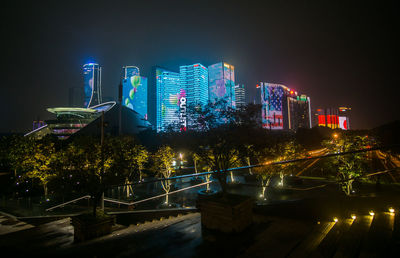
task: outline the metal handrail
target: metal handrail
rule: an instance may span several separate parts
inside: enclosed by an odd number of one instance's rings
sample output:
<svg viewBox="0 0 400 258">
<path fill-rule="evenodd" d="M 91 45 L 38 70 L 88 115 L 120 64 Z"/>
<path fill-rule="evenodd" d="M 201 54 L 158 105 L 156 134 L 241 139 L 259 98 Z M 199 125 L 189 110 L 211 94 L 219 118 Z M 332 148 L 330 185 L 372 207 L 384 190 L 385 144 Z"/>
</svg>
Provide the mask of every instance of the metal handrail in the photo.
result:
<svg viewBox="0 0 400 258">
<path fill-rule="evenodd" d="M 213 181 L 210 181 L 206 182 L 191 186 L 177 190 L 167 193 L 151 197 L 141 200 L 134 202 L 131 203 L 131 205 L 137 204 L 143 202 L 158 198 L 173 194 L 193 188 L 195 188 L 204 185 L 208 184 L 213 183 Z"/>
<path fill-rule="evenodd" d="M 266 166 L 284 164 L 288 163 L 299 162 L 317 159 L 337 156 L 351 154 L 366 152 L 384 149 L 392 147 L 397 147 L 400 145 L 395 145 L 391 146 L 382 146 L 373 148 L 369 148 L 351 151 L 344 152 L 332 153 L 316 156 L 302 158 L 290 160 L 272 162 L 253 165 L 247 166 L 238 167 L 226 169 L 226 172 L 235 172 L 239 170 L 251 168 L 262 167 Z M 109 187 L 112 187 L 143 184 L 152 183 L 161 181 L 172 180 L 190 177 L 194 177 L 199 176 L 218 173 L 221 171 L 208 171 L 204 172 L 189 174 L 166 178 L 160 178 L 144 182 L 143 181 L 126 184 L 113 185 Z"/>
<path fill-rule="evenodd" d="M 59 207 L 63 207 L 68 204 L 71 203 L 78 201 L 82 199 L 92 198 L 91 197 L 90 195 L 86 195 L 81 197 L 80 197 L 76 199 L 68 201 L 58 205 L 54 206 L 50 208 L 46 209 L 46 211 L 50 211 L 54 209 Z"/>
<path fill-rule="evenodd" d="M 133 203 L 131 202 L 126 202 L 115 200 L 110 198 L 106 198 L 105 196 L 104 201 L 105 201 L 113 203 L 121 204 L 126 205 L 130 205 Z"/>
</svg>

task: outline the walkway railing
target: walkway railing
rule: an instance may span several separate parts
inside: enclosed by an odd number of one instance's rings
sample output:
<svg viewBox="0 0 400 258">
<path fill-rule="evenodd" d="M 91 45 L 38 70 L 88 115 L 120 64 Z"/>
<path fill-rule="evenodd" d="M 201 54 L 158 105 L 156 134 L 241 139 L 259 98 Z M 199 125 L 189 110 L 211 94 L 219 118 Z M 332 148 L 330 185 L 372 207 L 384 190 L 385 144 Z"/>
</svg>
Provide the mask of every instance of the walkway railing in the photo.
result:
<svg viewBox="0 0 400 258">
<path fill-rule="evenodd" d="M 69 201 L 63 203 L 52 207 L 47 209 L 46 210 L 46 211 L 50 211 L 56 208 L 63 207 L 68 204 L 76 202 L 82 199 L 88 199 L 92 197 L 90 195 L 86 195 Z"/>
</svg>

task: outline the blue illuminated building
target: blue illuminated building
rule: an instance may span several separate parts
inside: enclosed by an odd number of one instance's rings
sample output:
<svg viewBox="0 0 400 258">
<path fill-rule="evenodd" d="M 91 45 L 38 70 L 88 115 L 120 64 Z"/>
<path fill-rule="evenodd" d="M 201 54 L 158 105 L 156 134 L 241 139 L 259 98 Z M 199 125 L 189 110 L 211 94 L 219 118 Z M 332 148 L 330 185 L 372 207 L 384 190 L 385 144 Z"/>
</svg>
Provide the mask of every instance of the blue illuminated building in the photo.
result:
<svg viewBox="0 0 400 258">
<path fill-rule="evenodd" d="M 140 71 L 138 67 L 134 66 L 127 66 L 123 67 L 124 71 L 123 69 L 124 74 L 124 78 L 128 78 L 134 76 L 140 76 Z"/>
<path fill-rule="evenodd" d="M 235 96 L 235 81 L 234 66 L 224 62 L 220 62 L 212 65 L 208 67 L 209 77 L 209 99 L 212 103 L 220 99 L 225 99 L 230 107 L 234 108 L 236 107 Z"/>
<path fill-rule="evenodd" d="M 87 108 L 93 106 L 98 105 L 102 103 L 102 99 L 101 78 L 101 67 L 96 63 L 88 63 L 84 65 L 83 66 L 84 88 L 84 107 Z"/>
<path fill-rule="evenodd" d="M 182 96 L 186 96 L 185 90 L 181 88 L 180 79 L 180 74 L 175 72 L 169 71 L 165 69 L 157 67 L 155 72 L 156 80 L 156 122 L 157 132 L 164 131 L 171 125 L 175 125 L 179 124 L 179 100 Z"/>
<path fill-rule="evenodd" d="M 148 90 L 147 79 L 148 78 L 140 76 L 139 68 L 132 66 L 127 66 L 123 68 L 124 70 L 124 76 L 122 84 L 123 85 L 122 94 L 122 105 L 123 105 L 139 113 L 141 117 L 147 119 L 148 107 L 147 94 Z"/>
<path fill-rule="evenodd" d="M 187 105 L 203 105 L 207 104 L 208 100 L 208 69 L 201 64 L 197 63 L 197 64 L 190 65 L 180 66 L 180 81 L 182 89 L 186 90 L 187 101 Z"/>
</svg>

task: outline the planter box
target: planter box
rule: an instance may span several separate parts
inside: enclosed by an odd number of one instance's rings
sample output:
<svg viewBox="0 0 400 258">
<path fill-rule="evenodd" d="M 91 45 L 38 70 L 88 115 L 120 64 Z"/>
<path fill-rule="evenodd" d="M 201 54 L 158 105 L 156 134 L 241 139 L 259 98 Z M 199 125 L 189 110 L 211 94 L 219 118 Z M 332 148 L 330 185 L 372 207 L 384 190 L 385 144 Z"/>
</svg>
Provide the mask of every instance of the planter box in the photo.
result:
<svg viewBox="0 0 400 258">
<path fill-rule="evenodd" d="M 247 228 L 247 227 L 252 224 L 253 211 L 252 213 L 253 203 L 253 199 L 249 197 L 230 194 L 225 197 L 220 194 L 207 196 L 205 195 L 199 195 L 197 202 L 197 207 L 201 213 L 201 220 L 202 226 L 208 229 L 215 230 L 228 233 L 233 232 L 241 232 Z"/>
<path fill-rule="evenodd" d="M 79 216 L 72 217 L 71 222 L 74 228 L 74 242 L 81 242 L 98 237 L 112 233 L 111 232 L 112 227 L 115 223 L 115 216 L 111 216 L 100 220 L 94 221 L 90 221 L 83 219 Z"/>
</svg>

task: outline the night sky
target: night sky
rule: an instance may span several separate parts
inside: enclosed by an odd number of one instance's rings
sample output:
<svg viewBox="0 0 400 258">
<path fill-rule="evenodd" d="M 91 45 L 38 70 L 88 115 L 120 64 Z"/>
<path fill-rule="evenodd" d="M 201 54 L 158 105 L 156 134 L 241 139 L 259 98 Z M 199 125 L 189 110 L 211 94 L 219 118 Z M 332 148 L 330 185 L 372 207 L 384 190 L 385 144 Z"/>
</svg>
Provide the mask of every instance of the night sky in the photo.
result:
<svg viewBox="0 0 400 258">
<path fill-rule="evenodd" d="M 284 84 L 311 97 L 311 108 L 347 106 L 353 108 L 350 122 L 353 129 L 371 128 L 399 119 L 399 47 L 399 8 L 388 1 L 377 1 L 373 4 L 362 1 L 269 1 L 223 1 L 115 1 L 41 1 L 2 3 L 2 40 L 2 79 L 0 95 L 1 113 L 0 132 L 28 132 L 32 126 L 32 121 L 38 118 L 45 119 L 52 117 L 45 108 L 68 105 L 68 88 L 83 85 L 82 66 L 87 61 L 97 61 L 103 68 L 103 96 L 115 98 L 123 65 L 135 65 L 140 67 L 142 75 L 150 77 L 152 66 L 157 65 L 178 71 L 179 65 L 191 64 L 199 62 L 207 66 L 222 60 L 235 66 L 236 83 L 245 84 L 248 93 L 248 101 L 254 99 L 255 85 L 260 81 Z"/>
</svg>

